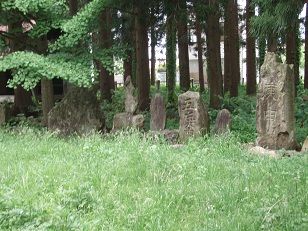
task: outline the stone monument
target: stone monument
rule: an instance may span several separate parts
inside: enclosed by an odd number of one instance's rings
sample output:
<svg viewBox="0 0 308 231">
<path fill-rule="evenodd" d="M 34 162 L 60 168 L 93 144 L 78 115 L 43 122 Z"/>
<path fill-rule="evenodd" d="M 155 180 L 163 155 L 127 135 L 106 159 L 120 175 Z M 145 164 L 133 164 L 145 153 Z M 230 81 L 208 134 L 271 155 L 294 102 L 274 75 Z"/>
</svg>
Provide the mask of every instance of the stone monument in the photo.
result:
<svg viewBox="0 0 308 231">
<path fill-rule="evenodd" d="M 151 102 L 150 111 L 151 113 L 150 130 L 155 131 L 160 131 L 165 129 L 166 117 L 166 110 L 164 100 L 162 95 L 158 93 L 152 98 Z"/>
<path fill-rule="evenodd" d="M 218 114 L 216 120 L 214 131 L 217 134 L 222 134 L 228 132 L 231 127 L 231 113 L 226 109 L 222 109 Z"/>
<path fill-rule="evenodd" d="M 137 128 L 139 129 L 143 128 L 144 124 L 144 116 L 141 114 L 135 115 L 138 105 L 137 97 L 134 95 L 135 91 L 135 87 L 134 87 L 130 76 L 128 76 L 125 81 L 124 88 L 125 86 L 125 112 L 116 114 L 114 117 L 113 122 L 113 131 L 124 129 L 131 127 Z"/>
<path fill-rule="evenodd" d="M 266 54 L 264 63 L 261 68 L 260 78 L 261 80 L 258 88 L 257 99 L 256 125 L 258 134 L 257 143 L 260 146 L 264 148 L 275 149 L 295 149 L 297 145 L 295 138 L 295 107 L 294 103 L 295 99 L 294 73 L 292 65 L 284 64 L 280 61 L 278 56 L 274 53 L 270 52 Z"/>
<path fill-rule="evenodd" d="M 180 105 L 178 105 L 180 120 L 179 137 L 182 142 L 193 136 L 201 135 L 209 131 L 209 118 L 208 113 L 205 107 L 205 105 L 201 98 L 200 93 L 196 92 L 189 91 L 180 95 L 178 100 Z"/>
<path fill-rule="evenodd" d="M 86 134 L 94 130 L 97 131 L 103 130 L 105 126 L 105 118 L 103 113 L 100 108 L 100 104 L 96 96 L 96 92 L 94 89 L 90 89 L 78 87 L 71 89 L 59 103 L 49 112 L 48 117 L 48 130 L 55 131 L 62 135 L 79 134 Z"/>
</svg>

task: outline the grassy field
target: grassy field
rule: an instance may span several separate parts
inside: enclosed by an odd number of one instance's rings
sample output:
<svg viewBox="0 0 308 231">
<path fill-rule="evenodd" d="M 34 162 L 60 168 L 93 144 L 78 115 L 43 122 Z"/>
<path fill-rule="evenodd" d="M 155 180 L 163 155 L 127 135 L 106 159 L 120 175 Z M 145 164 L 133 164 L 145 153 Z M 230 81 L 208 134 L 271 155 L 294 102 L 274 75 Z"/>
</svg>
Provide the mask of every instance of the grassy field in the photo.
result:
<svg viewBox="0 0 308 231">
<path fill-rule="evenodd" d="M 160 141 L 154 141 L 137 133 L 126 133 L 102 138 L 99 134 L 81 138 L 60 139 L 44 132 L 24 129 L 16 133 L 0 130 L 0 230 L 176 230 L 308 230 L 308 192 L 307 188 L 308 154 L 291 158 L 283 157 L 276 159 L 251 155 L 242 146 L 234 135 L 222 137 L 202 138 L 189 142 L 185 147 L 176 149 L 169 146 Z"/>
</svg>

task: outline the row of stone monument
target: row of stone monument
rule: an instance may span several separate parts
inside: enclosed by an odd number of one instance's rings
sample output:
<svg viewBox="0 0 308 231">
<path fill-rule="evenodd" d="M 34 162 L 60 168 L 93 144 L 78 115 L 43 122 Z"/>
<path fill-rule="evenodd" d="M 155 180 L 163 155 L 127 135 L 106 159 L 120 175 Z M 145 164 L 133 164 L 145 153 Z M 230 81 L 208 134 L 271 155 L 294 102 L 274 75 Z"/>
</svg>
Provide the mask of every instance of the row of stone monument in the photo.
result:
<svg viewBox="0 0 308 231">
<path fill-rule="evenodd" d="M 179 130 L 165 130 L 166 120 L 166 109 L 163 97 L 160 93 L 156 93 L 151 101 L 150 112 L 151 116 L 150 127 L 151 132 L 164 135 L 169 141 L 174 142 L 178 139 L 184 141 L 191 137 L 204 134 L 209 132 L 209 119 L 208 112 L 202 99 L 198 92 L 189 91 L 180 95 L 178 101 L 179 102 L 178 107 L 180 119 L 180 123 Z M 138 104 L 137 99 L 134 95 L 135 89 L 129 77 L 128 77 L 125 83 L 125 112 L 114 115 L 113 128 L 114 131 L 124 129 L 131 127 L 138 128 L 142 128 L 144 124 L 144 116 L 141 114 L 136 114 Z M 218 116 L 215 130 L 219 133 L 227 131 L 230 125 L 231 119 L 230 113 L 226 110 L 222 110 Z"/>
<path fill-rule="evenodd" d="M 262 147 L 270 149 L 297 149 L 299 148 L 295 138 L 295 91 L 293 66 L 282 63 L 278 55 L 269 52 L 266 56 L 264 63 L 261 69 L 260 80 L 257 97 L 257 107 L 256 124 L 258 136 L 256 144 Z M 199 93 L 189 91 L 180 95 L 178 99 L 178 108 L 180 119 L 180 124 L 178 132 L 174 131 L 165 130 L 166 115 L 166 111 L 163 97 L 158 93 L 151 99 L 151 121 L 150 125 L 151 131 L 157 131 L 169 137 L 170 133 L 173 137 L 178 135 L 180 141 L 184 141 L 190 137 L 204 134 L 209 132 L 209 119 L 208 112 L 203 101 Z M 129 78 L 125 86 L 126 88 L 125 113 L 117 114 L 114 119 L 114 124 L 113 128 L 116 130 L 131 127 L 142 128 L 144 120 L 143 115 L 135 115 L 137 107 L 137 99 L 133 96 L 134 88 Z M 231 114 L 225 109 L 218 114 L 214 130 L 217 133 L 222 133 L 230 128 L 231 118 Z"/>
<path fill-rule="evenodd" d="M 298 145 L 295 138 L 295 97 L 294 74 L 292 65 L 283 64 L 277 55 L 273 53 L 267 53 L 264 63 L 261 68 L 260 80 L 257 97 L 257 103 L 256 124 L 258 136 L 256 144 L 262 147 L 270 149 L 298 149 Z M 86 133 L 92 130 L 101 130 L 105 125 L 105 121 L 104 116 L 100 108 L 95 92 L 87 89 L 77 89 L 67 94 L 62 101 L 53 108 L 49 114 L 48 124 L 48 128 L 53 131 L 60 131 L 63 135 L 74 133 Z M 209 118 L 207 110 L 203 101 L 198 93 L 189 91 L 179 96 L 178 105 L 180 120 L 179 130 L 170 131 L 165 129 L 166 117 L 166 111 L 163 98 L 159 93 L 154 96 L 151 101 L 151 131 L 160 133 L 172 141 L 178 140 L 183 141 L 190 137 L 200 135 L 209 132 Z M 113 123 L 113 130 L 117 130 L 130 127 L 142 128 L 144 123 L 144 116 L 136 113 L 138 103 L 134 93 L 135 89 L 129 77 L 125 84 L 125 112 L 115 115 Z M 231 121 L 231 114 L 226 110 L 222 110 L 218 115 L 214 131 L 221 133 L 229 129 Z M 0 104 L 0 123 L 6 121 L 8 108 Z"/>
</svg>

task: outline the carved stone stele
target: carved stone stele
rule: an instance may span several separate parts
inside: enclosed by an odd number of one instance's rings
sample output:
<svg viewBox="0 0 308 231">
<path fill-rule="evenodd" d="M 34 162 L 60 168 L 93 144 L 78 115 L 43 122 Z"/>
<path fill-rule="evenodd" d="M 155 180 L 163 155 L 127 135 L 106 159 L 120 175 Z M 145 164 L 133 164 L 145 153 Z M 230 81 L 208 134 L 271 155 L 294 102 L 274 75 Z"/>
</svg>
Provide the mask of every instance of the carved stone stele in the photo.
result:
<svg viewBox="0 0 308 231">
<path fill-rule="evenodd" d="M 151 103 L 150 110 L 151 114 L 150 129 L 152 131 L 159 131 L 164 130 L 166 121 L 166 110 L 164 100 L 162 95 L 158 93 L 152 98 Z"/>
<path fill-rule="evenodd" d="M 262 147 L 272 149 L 295 149 L 297 145 L 295 138 L 295 93 L 294 76 L 293 65 L 284 64 L 280 61 L 278 56 L 274 53 L 268 53 L 266 54 L 264 63 L 261 68 L 260 79 L 261 80 L 258 89 L 257 97 L 256 126 L 258 135 L 257 144 Z"/>
<path fill-rule="evenodd" d="M 178 104 L 179 110 L 180 121 L 179 136 L 181 141 L 184 141 L 193 136 L 202 135 L 209 131 L 209 117 L 204 103 L 201 98 L 200 94 L 197 92 L 193 92 L 189 91 L 180 95 L 178 100 L 179 102 L 179 106 Z"/>
</svg>

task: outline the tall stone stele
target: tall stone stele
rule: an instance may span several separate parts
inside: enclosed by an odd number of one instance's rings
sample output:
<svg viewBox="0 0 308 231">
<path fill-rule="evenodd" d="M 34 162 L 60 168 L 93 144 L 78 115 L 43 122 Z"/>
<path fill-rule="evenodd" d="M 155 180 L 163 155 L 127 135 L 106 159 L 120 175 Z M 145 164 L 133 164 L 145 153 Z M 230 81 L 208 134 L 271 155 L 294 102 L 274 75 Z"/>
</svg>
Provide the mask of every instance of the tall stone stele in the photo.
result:
<svg viewBox="0 0 308 231">
<path fill-rule="evenodd" d="M 166 117 L 166 110 L 163 96 L 159 93 L 156 93 L 154 97 L 152 98 L 151 102 L 150 111 L 151 115 L 150 128 L 151 131 L 161 131 L 165 129 Z"/>
<path fill-rule="evenodd" d="M 179 102 L 179 106 L 178 104 L 179 110 L 180 121 L 179 136 L 181 141 L 184 141 L 193 136 L 203 135 L 209 131 L 209 117 L 204 103 L 199 93 L 189 91 L 180 95 L 178 100 Z"/>
<path fill-rule="evenodd" d="M 266 54 L 264 63 L 261 68 L 260 79 L 261 77 L 257 95 L 257 104 L 256 123 L 258 136 L 257 141 L 257 145 L 265 148 L 274 149 L 295 149 L 297 145 L 295 138 L 295 93 L 294 76 L 293 65 L 283 64 L 277 55 L 270 52 Z"/>
<path fill-rule="evenodd" d="M 135 91 L 135 87 L 134 87 L 130 76 L 127 76 L 124 87 L 125 87 L 125 112 L 116 114 L 114 117 L 113 122 L 113 129 L 111 130 L 115 131 L 132 127 L 140 129 L 143 128 L 144 124 L 144 116 L 141 114 L 135 115 L 138 105 L 137 97 L 134 94 Z"/>
</svg>

